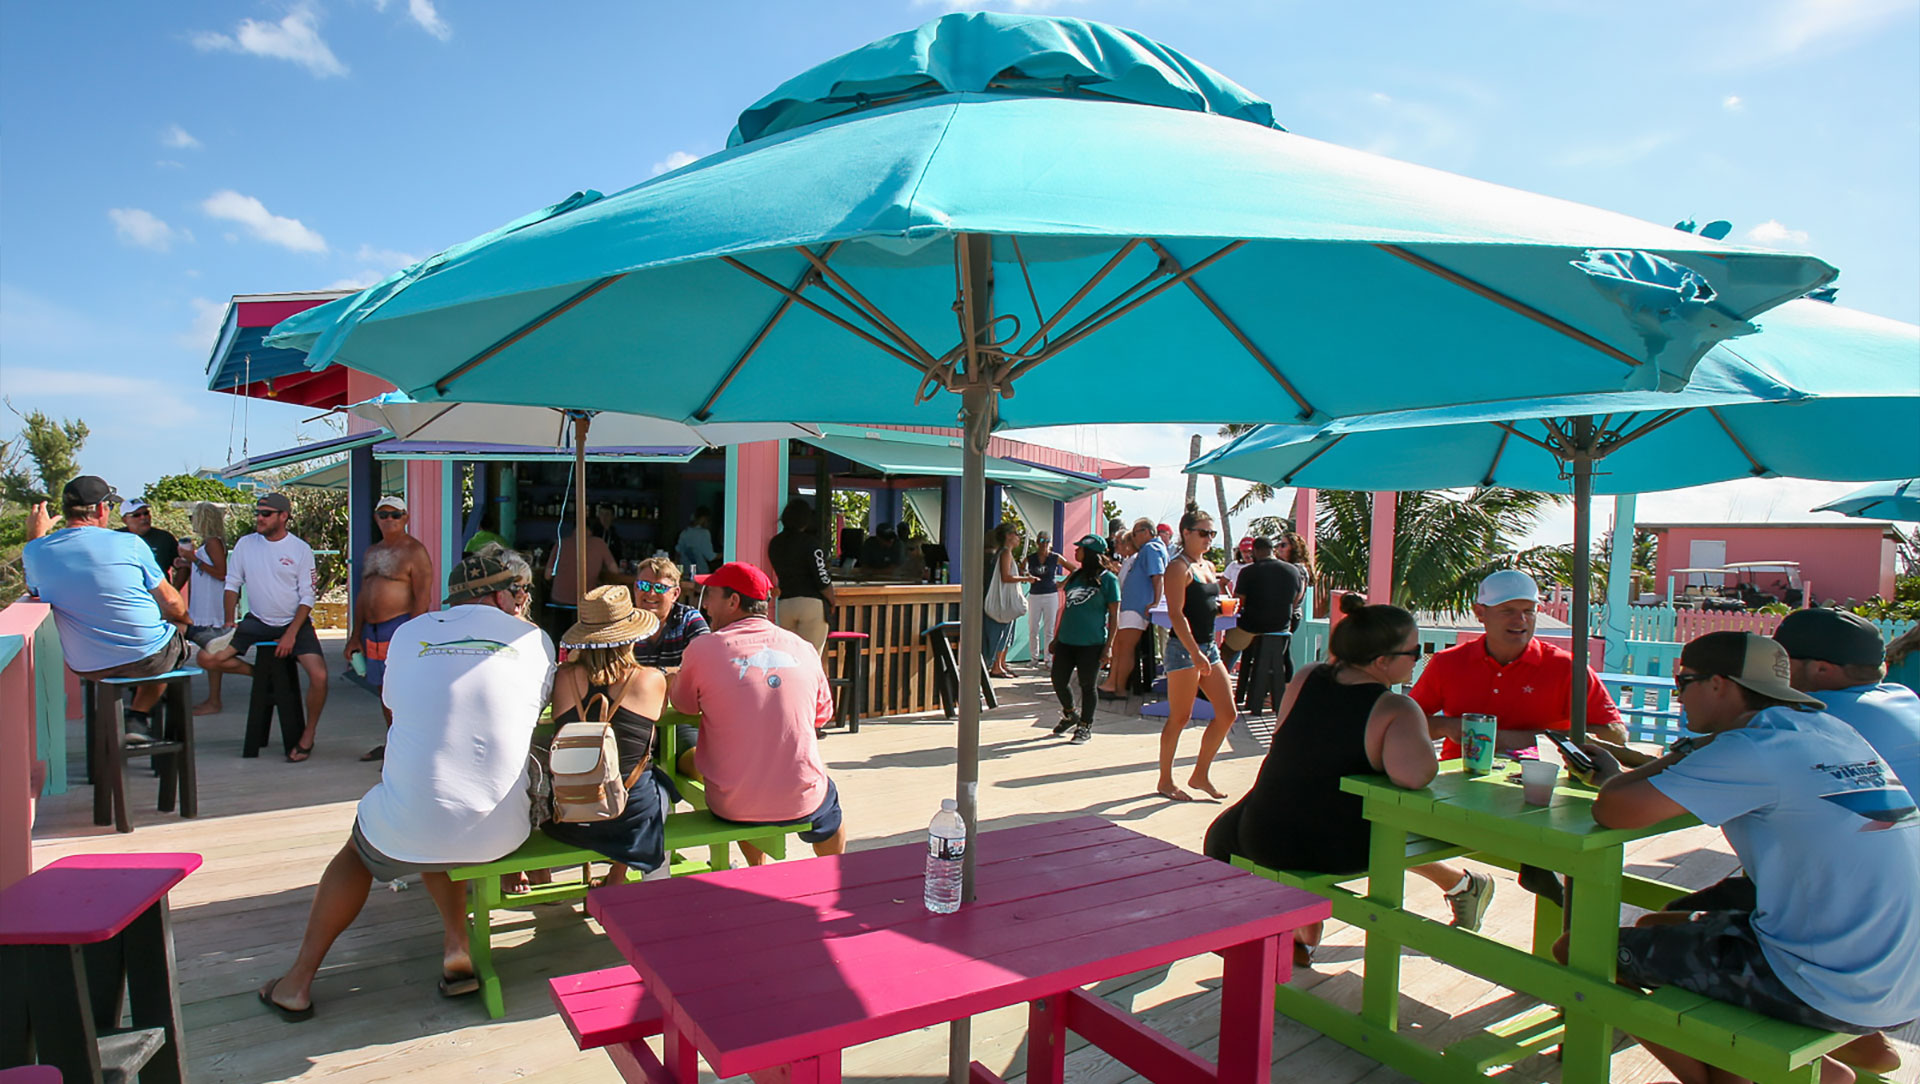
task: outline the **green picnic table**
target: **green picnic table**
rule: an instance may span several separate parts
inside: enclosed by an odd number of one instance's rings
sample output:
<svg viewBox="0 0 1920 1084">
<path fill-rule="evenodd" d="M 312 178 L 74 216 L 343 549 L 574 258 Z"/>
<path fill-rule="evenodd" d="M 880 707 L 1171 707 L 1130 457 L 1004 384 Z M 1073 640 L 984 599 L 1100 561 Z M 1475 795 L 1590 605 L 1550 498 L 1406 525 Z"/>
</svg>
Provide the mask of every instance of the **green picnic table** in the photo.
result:
<svg viewBox="0 0 1920 1084">
<path fill-rule="evenodd" d="M 1752 1078 L 1815 1084 L 1821 1055 L 1852 1038 L 1776 1021 L 1672 986 L 1644 994 L 1613 982 L 1622 903 L 1658 910 L 1687 889 L 1625 873 L 1624 850 L 1629 843 L 1699 823 L 1686 815 L 1641 829 L 1605 829 L 1591 818 L 1595 790 L 1563 778 L 1548 806 L 1527 806 L 1506 762 L 1486 776 L 1465 775 L 1458 760 L 1441 763 L 1439 775 L 1423 790 L 1400 789 L 1384 775 L 1349 776 L 1341 788 L 1362 798 L 1372 832 L 1365 895 L 1339 887 L 1357 876 L 1260 872 L 1329 895 L 1336 918 L 1360 928 L 1365 935 L 1362 1005 L 1358 1015 L 1303 990 L 1281 987 L 1275 1007 L 1288 1016 L 1424 1082 L 1462 1084 L 1558 1044 L 1564 1084 L 1604 1084 L 1608 1081 L 1614 1029 L 1679 1049 Z M 1460 854 L 1509 869 L 1528 864 L 1566 873 L 1574 885 L 1568 919 L 1557 905 L 1537 897 L 1531 952 L 1404 910 L 1404 875 L 1411 866 Z M 1544 1002 L 1543 1006 L 1436 1050 L 1399 1031 L 1401 956 L 1403 946 Z M 1570 937 L 1568 965 L 1555 962 L 1549 952 L 1564 926 Z"/>
</svg>

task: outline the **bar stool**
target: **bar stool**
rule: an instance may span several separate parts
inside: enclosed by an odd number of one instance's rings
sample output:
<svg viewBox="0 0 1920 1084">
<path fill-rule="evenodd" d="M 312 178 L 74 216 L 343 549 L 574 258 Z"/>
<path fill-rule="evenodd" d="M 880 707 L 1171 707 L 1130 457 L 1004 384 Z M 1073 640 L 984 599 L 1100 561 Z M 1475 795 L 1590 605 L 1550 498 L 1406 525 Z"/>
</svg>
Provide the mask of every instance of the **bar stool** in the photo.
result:
<svg viewBox="0 0 1920 1084">
<path fill-rule="evenodd" d="M 243 758 L 256 758 L 270 735 L 274 717 L 278 714 L 284 751 L 289 754 L 295 749 L 305 730 L 304 707 L 299 684 L 299 667 L 294 656 L 278 657 L 275 640 L 269 639 L 256 647 L 252 667 L 252 685 L 242 752 Z"/>
<path fill-rule="evenodd" d="M 68 1084 L 141 1081 L 145 1084 L 178 1084 L 186 1079 L 186 1058 L 167 896 L 171 888 L 201 865 L 201 855 L 188 853 L 81 855 L 56 860 L 0 893 L 0 995 L 0 1080 L 30 1082 L 39 1078 L 14 1071 L 32 1063 L 55 1068 Z M 130 1011 L 131 1027 L 121 1027 L 123 1008 Z"/>
<path fill-rule="evenodd" d="M 126 761 L 148 757 L 160 776 L 158 810 L 172 813 L 177 793 L 182 817 L 197 817 L 197 789 L 193 719 L 187 698 L 190 680 L 204 671 L 190 665 L 154 677 L 82 679 L 88 744 L 88 777 L 94 784 L 94 824 L 114 824 L 118 832 L 132 832 L 126 789 Z M 160 727 L 159 741 L 130 745 L 123 740 L 119 707 L 125 688 L 157 682 L 167 685 L 156 714 Z"/>
<path fill-rule="evenodd" d="M 846 724 L 850 733 L 858 733 L 861 717 L 867 706 L 868 672 L 867 643 L 870 639 L 868 633 L 849 631 L 834 631 L 827 634 L 828 645 L 840 647 L 837 676 L 829 679 L 829 686 L 835 690 L 848 689 L 847 695 L 835 694 L 835 725 Z"/>
<path fill-rule="evenodd" d="M 934 685 L 946 718 L 956 718 L 959 701 L 959 683 L 958 664 L 954 648 L 960 634 L 961 622 L 947 621 L 930 626 L 921 633 L 922 639 L 926 641 L 935 666 Z M 975 661 L 980 666 L 982 695 L 988 708 L 997 708 L 997 700 L 985 662 L 981 659 Z"/>
</svg>

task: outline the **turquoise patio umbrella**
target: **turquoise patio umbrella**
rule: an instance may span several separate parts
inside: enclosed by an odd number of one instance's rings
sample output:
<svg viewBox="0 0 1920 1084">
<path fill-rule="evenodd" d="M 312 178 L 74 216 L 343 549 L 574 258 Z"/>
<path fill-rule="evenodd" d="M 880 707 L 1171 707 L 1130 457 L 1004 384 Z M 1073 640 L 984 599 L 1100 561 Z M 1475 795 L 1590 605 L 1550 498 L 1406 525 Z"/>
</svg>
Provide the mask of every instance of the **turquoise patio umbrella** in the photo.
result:
<svg viewBox="0 0 1920 1084">
<path fill-rule="evenodd" d="M 1489 399 L 1680 386 L 1712 343 L 1750 330 L 1749 319 L 1832 278 L 1835 269 L 1814 257 L 1733 246 L 1624 216 L 1361 153 L 1283 131 L 1265 102 L 1206 67 L 1136 33 L 1075 19 L 956 13 L 856 50 L 794 78 L 745 110 L 725 150 L 611 196 L 587 191 L 282 324 L 270 341 L 385 378 L 415 399 L 534 404 L 654 415 L 687 422 L 789 421 L 955 425 L 966 432 L 962 552 L 983 550 L 985 446 L 996 425 L 1304 420 Z M 963 666 L 958 769 L 959 806 L 972 832 L 978 771 L 978 676 Z M 963 652 L 979 652 L 981 583 L 969 576 L 963 586 Z"/>
<path fill-rule="evenodd" d="M 1908 521 L 1920 521 L 1920 478 L 1910 478 L 1903 480 L 1882 482 L 1867 486 L 1819 506 L 1813 511 L 1831 511 L 1855 517 Z M 1914 439 L 1910 429 L 1909 440 Z"/>
<path fill-rule="evenodd" d="M 1791 477 L 1855 481 L 1920 471 L 1920 327 L 1817 301 L 1799 299 L 1762 316 L 1760 333 L 1711 348 L 1686 389 L 1672 394 L 1634 392 L 1379 414 L 1338 420 L 1325 426 L 1264 425 L 1191 462 L 1186 471 L 1244 478 L 1273 485 L 1362 490 L 1411 490 L 1493 485 L 1568 495 L 1575 499 L 1575 584 L 1588 582 L 1591 495 L 1595 493 L 1636 493 L 1673 489 L 1744 477 Z M 1588 607 L 1584 592 L 1576 589 L 1571 623 L 1577 667 L 1586 665 Z M 1585 700 L 1576 695 L 1570 709 L 1576 733 L 1585 734 Z"/>
</svg>

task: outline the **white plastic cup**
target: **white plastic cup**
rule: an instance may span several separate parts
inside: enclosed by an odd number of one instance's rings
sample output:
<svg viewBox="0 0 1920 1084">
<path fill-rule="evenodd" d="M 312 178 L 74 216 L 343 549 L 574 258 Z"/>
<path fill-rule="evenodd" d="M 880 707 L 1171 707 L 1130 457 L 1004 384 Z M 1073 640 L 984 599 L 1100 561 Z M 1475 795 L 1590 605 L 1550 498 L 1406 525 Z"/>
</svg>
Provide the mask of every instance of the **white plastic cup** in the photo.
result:
<svg viewBox="0 0 1920 1084">
<path fill-rule="evenodd" d="M 1557 781 L 1561 765 L 1554 761 L 1532 759 L 1520 761 L 1523 787 L 1523 797 L 1526 804 L 1536 806 L 1545 806 L 1550 804 L 1554 787 Z"/>
</svg>

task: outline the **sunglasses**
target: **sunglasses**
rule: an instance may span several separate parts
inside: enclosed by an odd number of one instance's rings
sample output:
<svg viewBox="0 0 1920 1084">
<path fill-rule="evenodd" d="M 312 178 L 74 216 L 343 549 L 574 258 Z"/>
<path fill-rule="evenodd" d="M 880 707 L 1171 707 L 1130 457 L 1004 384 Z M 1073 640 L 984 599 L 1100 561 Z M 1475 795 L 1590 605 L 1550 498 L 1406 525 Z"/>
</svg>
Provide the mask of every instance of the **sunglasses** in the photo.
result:
<svg viewBox="0 0 1920 1084">
<path fill-rule="evenodd" d="M 1212 539 L 1218 534 L 1217 530 L 1211 529 L 1191 528 L 1190 531 L 1200 535 L 1208 539 Z"/>
<path fill-rule="evenodd" d="M 676 589 L 678 585 L 641 580 L 636 582 L 635 587 L 637 592 L 643 594 L 650 594 L 665 595 Z"/>
<path fill-rule="evenodd" d="M 256 509 L 255 514 L 256 518 L 267 518 L 281 514 L 278 511 L 270 509 Z"/>
<path fill-rule="evenodd" d="M 141 510 L 139 511 L 124 513 L 122 518 L 151 518 L 151 512 L 147 510 Z"/>
<path fill-rule="evenodd" d="M 1690 685 L 1710 679 L 1714 675 L 1686 672 L 1676 673 L 1673 680 L 1676 694 L 1683 693 Z"/>
<path fill-rule="evenodd" d="M 1424 644 L 1420 644 L 1410 649 L 1386 653 L 1386 657 L 1409 657 L 1417 659 L 1427 654 L 1429 648 Z"/>
<path fill-rule="evenodd" d="M 397 520 L 404 517 L 405 513 L 403 513 L 389 509 L 386 509 L 375 512 L 378 519 L 386 519 Z"/>
</svg>

